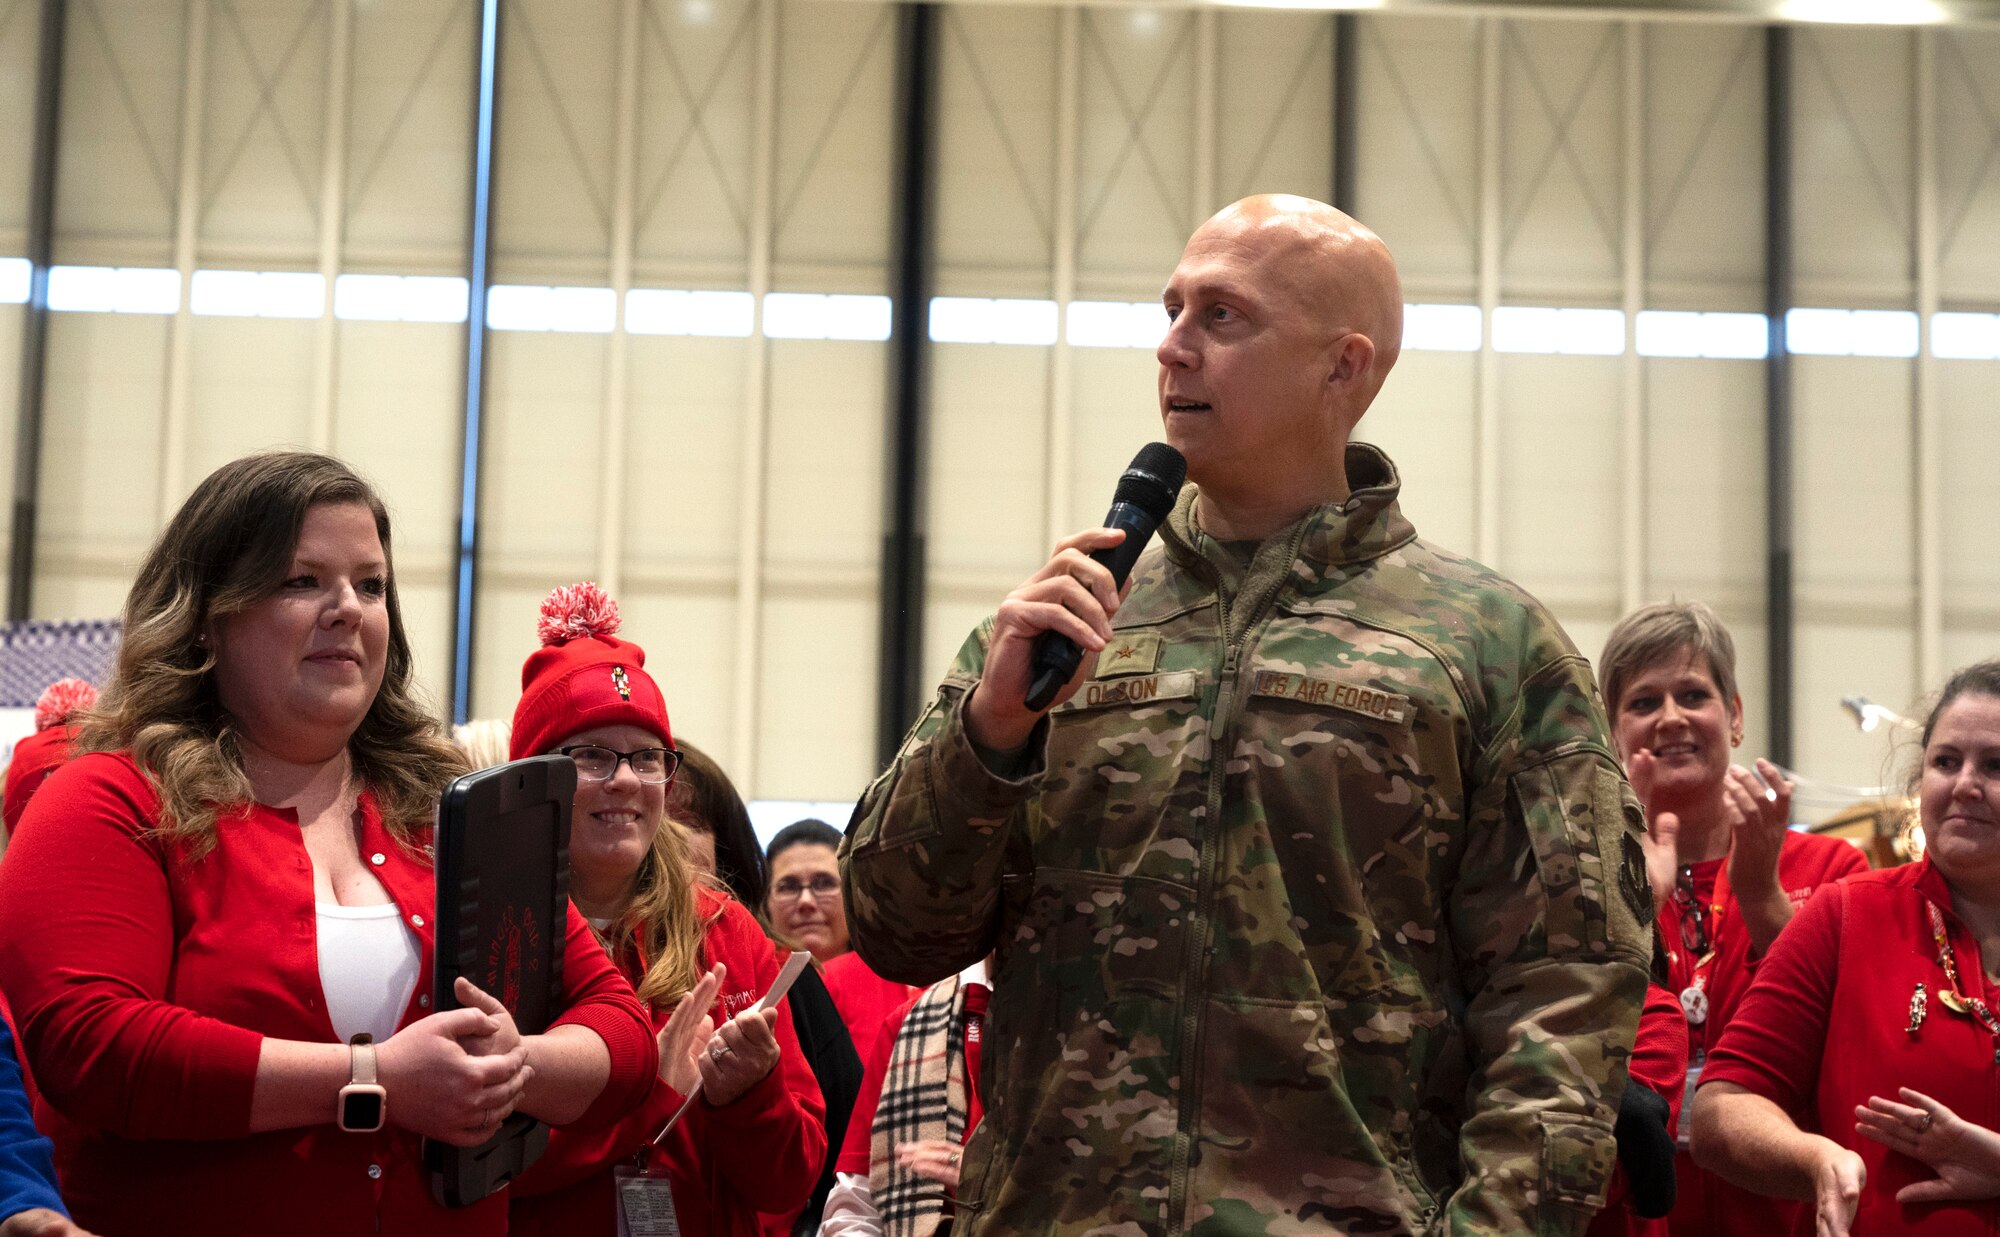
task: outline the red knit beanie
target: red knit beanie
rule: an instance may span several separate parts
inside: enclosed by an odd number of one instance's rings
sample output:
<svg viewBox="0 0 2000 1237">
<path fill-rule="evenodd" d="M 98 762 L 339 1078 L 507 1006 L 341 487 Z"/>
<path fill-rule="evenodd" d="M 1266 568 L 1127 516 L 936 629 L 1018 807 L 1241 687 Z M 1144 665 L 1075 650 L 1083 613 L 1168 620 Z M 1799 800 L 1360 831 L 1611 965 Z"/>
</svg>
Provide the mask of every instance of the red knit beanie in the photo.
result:
<svg viewBox="0 0 2000 1237">
<path fill-rule="evenodd" d="M 645 653 L 638 645 L 614 637 L 621 624 L 616 603 L 593 582 L 555 588 L 542 605 L 538 630 L 543 646 L 527 658 L 522 675 L 523 691 L 515 712 L 510 747 L 513 760 L 545 753 L 572 735 L 599 726 L 632 724 L 655 734 L 669 748 L 673 743 L 664 699 L 655 682 L 643 669 Z"/>
</svg>

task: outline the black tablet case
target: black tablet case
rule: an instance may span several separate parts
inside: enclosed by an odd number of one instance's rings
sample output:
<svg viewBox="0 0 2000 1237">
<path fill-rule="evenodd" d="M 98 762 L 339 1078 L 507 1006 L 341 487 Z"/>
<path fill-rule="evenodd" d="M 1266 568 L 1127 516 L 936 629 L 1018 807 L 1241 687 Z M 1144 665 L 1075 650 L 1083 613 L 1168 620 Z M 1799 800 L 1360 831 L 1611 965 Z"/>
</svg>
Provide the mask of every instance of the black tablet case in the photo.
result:
<svg viewBox="0 0 2000 1237">
<path fill-rule="evenodd" d="M 461 974 L 508 1007 L 522 1036 L 543 1033 L 561 1008 L 569 881 L 568 853 L 576 771 L 569 757 L 541 755 L 459 777 L 444 791 L 436 834 L 436 956 L 434 962 L 433 1009 L 458 1009 L 453 980 Z M 436 1198 L 446 1207 L 470 1206 L 500 1188 L 537 1160 L 548 1143 L 547 1127 L 517 1112 L 484 1144 L 466 1149 L 427 1139 L 426 1156 Z"/>
</svg>

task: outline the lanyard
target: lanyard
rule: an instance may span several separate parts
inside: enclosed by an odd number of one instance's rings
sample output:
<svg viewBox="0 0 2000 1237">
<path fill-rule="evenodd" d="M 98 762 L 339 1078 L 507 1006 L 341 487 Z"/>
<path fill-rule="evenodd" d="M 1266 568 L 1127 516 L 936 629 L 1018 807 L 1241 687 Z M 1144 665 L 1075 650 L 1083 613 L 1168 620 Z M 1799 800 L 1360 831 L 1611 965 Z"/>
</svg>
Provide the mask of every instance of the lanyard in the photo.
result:
<svg viewBox="0 0 2000 1237">
<path fill-rule="evenodd" d="M 1993 1037 L 2000 1038 L 2000 1018 L 1985 1000 L 1966 995 L 1960 982 L 1954 955 L 1948 937 L 1944 917 L 1935 903 L 1926 900 L 1926 910 L 1938 952 L 1938 959 L 1950 985 L 1950 992 L 1940 994 L 1940 1001 L 1955 1012 L 1971 1014 Z M 1920 1021 L 1913 1015 L 1913 1023 Z"/>
<path fill-rule="evenodd" d="M 1691 956 L 1695 973 L 1700 974 L 1718 956 L 1721 937 L 1722 918 L 1730 897 L 1726 854 L 1718 868 L 1710 896 L 1705 900 L 1697 900 L 1694 895 L 1692 865 L 1682 865 L 1675 892 L 1676 922 L 1682 929 L 1682 944 Z M 1689 946 L 1685 932 L 1686 916 L 1693 916 L 1701 939 L 1700 946 Z"/>
<path fill-rule="evenodd" d="M 1681 929 L 1682 945 L 1692 956 L 1692 980 L 1678 995 L 1693 1038 L 1708 1020 L 1710 1010 L 1706 987 L 1709 968 L 1719 953 L 1721 920 L 1729 895 L 1726 855 L 1717 870 L 1714 886 L 1706 900 L 1696 901 L 1691 865 L 1682 865 L 1677 879 L 1675 896 L 1676 922 Z M 1698 940 L 1691 945 L 1686 934 L 1687 919 L 1692 916 Z M 1697 1061 L 1701 1055 L 1702 1045 L 1696 1042 L 1693 1046 Z"/>
</svg>

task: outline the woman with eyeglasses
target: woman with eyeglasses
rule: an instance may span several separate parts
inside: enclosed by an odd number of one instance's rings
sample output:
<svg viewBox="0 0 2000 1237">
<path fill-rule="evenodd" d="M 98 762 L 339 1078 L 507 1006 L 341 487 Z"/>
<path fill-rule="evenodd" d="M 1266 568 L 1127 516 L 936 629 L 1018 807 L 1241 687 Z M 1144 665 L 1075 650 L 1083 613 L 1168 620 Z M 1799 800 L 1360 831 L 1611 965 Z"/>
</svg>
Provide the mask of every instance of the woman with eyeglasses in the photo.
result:
<svg viewBox="0 0 2000 1237">
<path fill-rule="evenodd" d="M 1715 1049 L 1692 1111 L 1694 1155 L 1707 1167 L 1751 1189 L 1803 1200 L 1801 1229 L 1835 1237 L 1969 1237 L 2000 1232 L 2000 1011 L 2000 723 L 2000 660 L 1963 669 L 1948 682 L 1923 726 L 1921 762 L 1911 781 L 1927 846 L 1920 862 L 1854 877 L 1821 893 L 1802 909 L 1764 960 L 1734 1020 Z"/>
<path fill-rule="evenodd" d="M 1657 928 L 1666 957 L 1666 986 L 1678 996 L 1688 1024 L 1690 1093 L 1698 1081 L 1707 1054 L 1731 1020 L 1763 957 L 1802 903 L 1820 886 L 1868 868 L 1860 851 L 1844 841 L 1788 830 L 1791 785 L 1769 761 L 1757 760 L 1755 773 L 1730 761 L 1744 737 L 1743 707 L 1737 689 L 1733 638 L 1713 610 L 1699 602 L 1667 602 L 1645 607 L 1621 619 L 1607 640 L 1598 671 L 1620 756 L 1648 815 L 1647 863 L 1659 913 Z M 1699 1169 L 1685 1152 L 1676 1158 L 1677 1200 L 1668 1222 L 1674 1237 L 1770 1237 L 1790 1230 L 1797 1204 L 1753 1194 Z"/>
<path fill-rule="evenodd" d="M 819 1177 L 826 1148 L 821 1095 L 798 1046 L 787 1004 L 753 1011 L 780 971 L 779 954 L 748 910 L 691 868 L 686 833 L 665 814 L 668 789 L 678 763 L 662 693 L 644 668 L 644 650 L 618 637 L 617 605 L 592 583 L 556 589 L 541 607 L 541 647 L 527 659 L 510 742 L 513 758 L 560 752 L 575 762 L 578 774 L 569 852 L 572 899 L 652 1013 L 662 1056 L 657 1084 L 636 1114 L 607 1129 L 555 1131 L 543 1160 L 512 1185 L 511 1234 L 616 1234 L 623 1208 L 628 1230 L 643 1231 L 634 1209 L 671 1207 L 680 1232 L 691 1237 L 751 1237 L 765 1230 L 759 1214 L 788 1215 L 804 1204 Z M 619 1167 L 645 1171 L 637 1180 L 616 1180 Z"/>
</svg>

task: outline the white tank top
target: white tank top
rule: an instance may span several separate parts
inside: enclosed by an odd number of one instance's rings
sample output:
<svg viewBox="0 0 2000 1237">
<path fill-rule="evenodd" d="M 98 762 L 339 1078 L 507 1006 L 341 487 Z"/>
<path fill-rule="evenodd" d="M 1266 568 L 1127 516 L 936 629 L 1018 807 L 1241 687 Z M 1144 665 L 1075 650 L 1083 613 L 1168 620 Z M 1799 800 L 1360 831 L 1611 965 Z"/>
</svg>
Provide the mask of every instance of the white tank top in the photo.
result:
<svg viewBox="0 0 2000 1237">
<path fill-rule="evenodd" d="M 377 1044 L 385 1041 L 395 1032 L 414 990 L 421 965 L 417 944 L 395 904 L 360 906 L 320 903 L 316 906 L 320 976 L 329 1019 L 341 1043 L 358 1033 L 369 1033 Z"/>
</svg>

